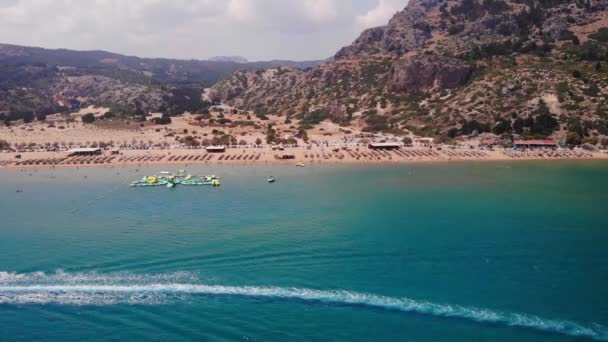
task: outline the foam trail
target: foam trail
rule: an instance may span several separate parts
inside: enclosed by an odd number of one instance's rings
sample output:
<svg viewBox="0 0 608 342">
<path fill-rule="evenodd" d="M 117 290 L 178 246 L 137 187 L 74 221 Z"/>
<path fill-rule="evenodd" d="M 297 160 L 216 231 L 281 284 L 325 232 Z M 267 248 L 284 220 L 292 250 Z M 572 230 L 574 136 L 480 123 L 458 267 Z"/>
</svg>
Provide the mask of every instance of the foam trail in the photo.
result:
<svg viewBox="0 0 608 342">
<path fill-rule="evenodd" d="M 113 276 L 108 277 L 95 274 L 90 278 L 110 284 L 84 284 L 87 275 L 67 276 L 67 284 L 48 284 L 56 281 L 58 277 L 47 277 L 43 274 L 21 277 L 15 274 L 0 273 L 0 304 L 51 304 L 84 305 L 141 304 L 163 304 L 169 299 L 187 295 L 231 296 L 280 299 L 330 303 L 341 305 L 356 305 L 431 316 L 463 319 L 486 324 L 496 324 L 524 328 L 570 336 L 591 338 L 597 340 L 608 341 L 608 330 L 599 325 L 587 327 L 575 322 L 546 319 L 526 314 L 504 313 L 483 309 L 453 305 L 438 304 L 405 298 L 398 298 L 340 290 L 332 291 L 298 288 L 242 286 L 230 286 L 178 283 L 114 284 L 121 277 Z M 168 276 L 152 276 L 151 280 L 179 278 L 189 278 L 183 274 Z M 22 284 L 33 278 L 42 279 L 44 284 Z M 131 280 L 137 279 L 142 280 L 144 276 L 131 276 Z"/>
</svg>

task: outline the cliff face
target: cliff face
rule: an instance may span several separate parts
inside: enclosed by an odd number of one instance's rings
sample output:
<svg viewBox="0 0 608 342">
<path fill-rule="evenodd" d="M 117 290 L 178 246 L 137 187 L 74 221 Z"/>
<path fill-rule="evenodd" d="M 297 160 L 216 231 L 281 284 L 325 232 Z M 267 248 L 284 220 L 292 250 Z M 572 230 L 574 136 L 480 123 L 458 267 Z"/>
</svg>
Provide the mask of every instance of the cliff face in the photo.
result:
<svg viewBox="0 0 608 342">
<path fill-rule="evenodd" d="M 420 135 L 452 137 L 471 134 L 469 122 L 479 131 L 485 132 L 564 136 L 572 122 L 584 122 L 585 134 L 608 134 L 608 117 L 604 116 L 608 107 L 608 79 L 605 65 L 608 61 L 608 28 L 608 0 L 412 0 L 404 10 L 396 14 L 386 26 L 368 29 L 352 44 L 339 50 L 333 61 L 307 71 L 281 69 L 258 73 L 241 71 L 218 83 L 212 89 L 212 97 L 249 109 L 271 113 L 284 114 L 296 119 L 305 119 L 311 112 L 326 111 L 331 119 L 344 125 L 367 124 L 370 116 L 384 116 L 389 124 L 378 129 L 400 133 L 413 132 Z M 549 130 L 533 128 L 533 123 L 542 113 L 559 122 Z"/>
</svg>

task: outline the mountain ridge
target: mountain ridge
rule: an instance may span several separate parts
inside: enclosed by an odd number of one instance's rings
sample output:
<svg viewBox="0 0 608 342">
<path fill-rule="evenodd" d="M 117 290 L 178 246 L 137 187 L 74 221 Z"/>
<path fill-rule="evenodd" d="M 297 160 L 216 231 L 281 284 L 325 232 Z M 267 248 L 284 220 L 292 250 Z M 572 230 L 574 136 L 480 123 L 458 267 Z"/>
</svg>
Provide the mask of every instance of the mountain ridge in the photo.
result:
<svg viewBox="0 0 608 342">
<path fill-rule="evenodd" d="M 258 70 L 286 65 L 297 68 L 308 68 L 324 62 L 322 61 L 277 61 L 238 63 L 231 61 L 185 60 L 162 58 L 143 58 L 114 53 L 101 50 L 79 51 L 64 49 L 49 49 L 8 44 L 0 44 L 0 112 L 6 113 L 13 112 L 12 117 L 17 118 L 23 116 L 19 112 L 51 113 L 76 108 L 65 104 L 79 102 L 83 105 L 104 105 L 121 109 L 126 112 L 135 110 L 134 100 L 140 101 L 147 111 L 161 110 L 166 102 L 164 98 L 171 96 L 170 89 L 189 86 L 201 88 L 208 87 L 237 70 Z M 65 101 L 56 101 L 60 97 Z"/>
<path fill-rule="evenodd" d="M 608 61 L 608 47 L 602 30 L 608 30 L 608 1 L 514 0 L 412 0 L 404 10 L 397 13 L 387 25 L 366 30 L 350 45 L 339 50 L 332 61 L 308 71 L 290 69 L 261 72 L 239 71 L 212 87 L 212 97 L 236 106 L 257 111 L 264 115 L 279 114 L 300 122 L 300 129 L 306 129 L 319 118 L 328 119 L 345 126 L 358 125 L 370 132 L 388 132 L 397 134 L 435 137 L 443 141 L 474 136 L 480 133 L 492 133 L 497 136 L 547 137 L 595 140 L 599 136 L 608 135 L 608 79 L 605 65 Z"/>
</svg>

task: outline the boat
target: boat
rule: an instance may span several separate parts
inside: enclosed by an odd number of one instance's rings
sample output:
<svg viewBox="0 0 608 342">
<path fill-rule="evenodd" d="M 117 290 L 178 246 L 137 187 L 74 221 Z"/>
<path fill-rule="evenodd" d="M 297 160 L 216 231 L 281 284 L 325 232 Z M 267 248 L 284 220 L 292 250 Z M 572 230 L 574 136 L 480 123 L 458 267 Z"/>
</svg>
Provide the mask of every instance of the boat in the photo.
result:
<svg viewBox="0 0 608 342">
<path fill-rule="evenodd" d="M 298 167 L 305 167 L 305 164 L 301 162 L 295 165 Z"/>
<path fill-rule="evenodd" d="M 272 183 L 271 184 L 276 182 L 276 180 L 271 176 L 270 176 L 267 181 L 268 183 Z"/>
</svg>

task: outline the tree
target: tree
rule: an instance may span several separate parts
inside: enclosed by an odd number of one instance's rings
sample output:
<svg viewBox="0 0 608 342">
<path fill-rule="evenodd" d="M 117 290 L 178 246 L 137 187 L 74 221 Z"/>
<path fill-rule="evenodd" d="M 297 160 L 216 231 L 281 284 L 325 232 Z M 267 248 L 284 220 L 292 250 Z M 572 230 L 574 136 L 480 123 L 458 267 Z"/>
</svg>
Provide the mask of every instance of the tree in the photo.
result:
<svg viewBox="0 0 608 342">
<path fill-rule="evenodd" d="M 595 66 L 595 70 L 598 72 L 601 72 L 602 70 L 602 65 L 600 61 L 598 61 Z"/>
<path fill-rule="evenodd" d="M 402 140 L 405 146 L 412 146 L 413 142 L 413 140 L 409 137 L 404 137 L 403 140 Z"/>
<path fill-rule="evenodd" d="M 148 114 L 144 107 L 142 102 L 138 100 L 135 100 L 134 107 L 135 105 L 135 110 L 134 115 L 137 116 L 145 117 Z"/>
<path fill-rule="evenodd" d="M 269 126 L 267 131 L 266 138 L 266 142 L 269 144 L 273 143 L 276 139 L 276 131 L 270 126 Z"/>
<path fill-rule="evenodd" d="M 257 138 L 255 142 L 256 145 L 258 146 L 262 144 L 262 140 L 259 138 Z"/>
<path fill-rule="evenodd" d="M 41 113 L 39 114 L 38 115 L 36 119 L 38 120 L 36 121 L 46 121 L 47 115 L 45 113 Z"/>
<path fill-rule="evenodd" d="M 534 121 L 531 127 L 531 133 L 547 136 L 551 135 L 559 126 L 558 120 L 554 118 L 546 104 L 543 100 L 539 100 L 539 106 L 535 113 L 539 114 Z"/>
<path fill-rule="evenodd" d="M 524 121 L 522 118 L 518 117 L 513 121 L 513 131 L 518 134 L 522 134 L 524 129 Z"/>
<path fill-rule="evenodd" d="M 306 130 L 303 130 L 301 133 L 301 139 L 306 143 L 308 143 L 309 139 L 309 137 Z"/>
<path fill-rule="evenodd" d="M 109 119 L 114 117 L 115 116 L 113 112 L 111 111 L 107 111 L 109 112 L 104 113 L 104 116 L 103 114 L 104 119 Z"/>
<path fill-rule="evenodd" d="M 88 124 L 90 124 L 94 122 L 95 120 L 95 118 L 94 114 L 90 113 L 86 113 L 88 114 L 83 115 L 81 119 L 83 123 Z"/>
<path fill-rule="evenodd" d="M 492 130 L 494 134 L 499 135 L 506 133 L 511 131 L 511 128 L 512 124 L 510 120 L 504 119 L 500 119 L 493 128 Z"/>
<path fill-rule="evenodd" d="M 305 115 L 304 119 L 301 120 L 301 123 L 304 124 L 312 125 L 316 125 L 320 123 L 326 119 L 330 117 L 330 116 L 329 112 L 322 110 L 316 110 Z"/>
</svg>

